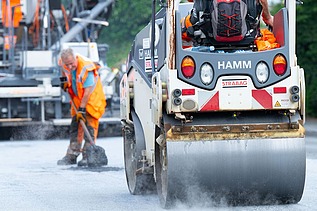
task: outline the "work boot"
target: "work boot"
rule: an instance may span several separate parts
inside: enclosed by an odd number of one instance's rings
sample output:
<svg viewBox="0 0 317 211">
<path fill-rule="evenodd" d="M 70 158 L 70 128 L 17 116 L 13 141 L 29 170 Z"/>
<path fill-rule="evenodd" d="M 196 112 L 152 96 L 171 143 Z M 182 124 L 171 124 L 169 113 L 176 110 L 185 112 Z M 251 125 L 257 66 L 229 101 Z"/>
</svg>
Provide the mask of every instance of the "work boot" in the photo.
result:
<svg viewBox="0 0 317 211">
<path fill-rule="evenodd" d="M 88 162 L 87 158 L 84 158 L 78 162 L 77 165 L 81 167 L 86 166 L 88 166 Z"/>
<path fill-rule="evenodd" d="M 76 164 L 80 167 L 88 166 L 88 162 L 87 155 L 85 147 L 84 148 L 82 154 L 82 160 L 81 160 Z"/>
<path fill-rule="evenodd" d="M 74 155 L 67 155 L 65 156 L 60 160 L 57 161 L 57 165 L 72 165 L 77 163 L 77 157 Z"/>
</svg>

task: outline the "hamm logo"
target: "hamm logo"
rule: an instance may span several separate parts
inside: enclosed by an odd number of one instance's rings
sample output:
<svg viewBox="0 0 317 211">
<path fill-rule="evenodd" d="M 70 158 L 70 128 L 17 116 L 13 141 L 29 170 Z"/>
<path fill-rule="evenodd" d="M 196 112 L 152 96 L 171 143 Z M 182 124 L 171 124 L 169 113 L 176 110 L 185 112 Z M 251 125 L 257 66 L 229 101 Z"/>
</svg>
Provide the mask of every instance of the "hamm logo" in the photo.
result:
<svg viewBox="0 0 317 211">
<path fill-rule="evenodd" d="M 248 61 L 218 61 L 218 69 L 251 69 L 252 63 L 250 60 Z"/>
</svg>

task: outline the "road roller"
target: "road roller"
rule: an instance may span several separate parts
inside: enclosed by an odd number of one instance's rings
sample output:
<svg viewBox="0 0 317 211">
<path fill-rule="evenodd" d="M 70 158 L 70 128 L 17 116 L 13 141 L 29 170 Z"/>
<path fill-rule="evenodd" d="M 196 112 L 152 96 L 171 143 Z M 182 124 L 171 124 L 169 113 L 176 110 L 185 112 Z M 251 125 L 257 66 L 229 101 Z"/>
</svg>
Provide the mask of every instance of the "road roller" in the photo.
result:
<svg viewBox="0 0 317 211">
<path fill-rule="evenodd" d="M 171 208 L 177 203 L 192 203 L 194 198 L 210 200 L 211 204 L 246 205 L 290 204 L 300 202 L 304 189 L 306 165 L 305 136 L 305 87 L 304 70 L 297 63 L 295 48 L 297 0 L 287 0 L 282 8 L 275 14 L 273 27 L 268 30 L 274 38 L 274 46 L 262 49 L 256 41 L 260 40 L 265 41 L 261 28 L 255 37 L 245 36 L 242 40 L 231 42 L 217 41 L 213 35 L 202 28 L 213 16 L 205 9 L 200 18 L 202 22 L 193 26 L 193 36 L 189 44 L 184 45 L 182 19 L 191 13 L 194 4 L 190 2 L 181 3 L 175 0 L 160 1 L 160 8 L 156 7 L 157 2 L 153 0 L 152 9 L 152 20 L 136 36 L 127 59 L 127 69 L 120 82 L 120 114 L 122 123 L 125 171 L 128 188 L 132 195 L 157 193 L 162 208 Z M 216 5 L 217 1 L 210 1 Z"/>
</svg>

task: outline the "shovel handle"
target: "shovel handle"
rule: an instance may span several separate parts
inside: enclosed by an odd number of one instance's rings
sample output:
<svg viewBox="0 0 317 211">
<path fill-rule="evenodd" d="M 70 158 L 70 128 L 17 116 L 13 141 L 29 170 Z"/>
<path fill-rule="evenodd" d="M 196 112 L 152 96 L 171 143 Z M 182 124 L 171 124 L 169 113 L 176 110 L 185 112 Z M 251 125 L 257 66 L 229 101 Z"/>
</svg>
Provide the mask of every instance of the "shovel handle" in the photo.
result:
<svg viewBox="0 0 317 211">
<path fill-rule="evenodd" d="M 83 120 L 80 119 L 80 123 L 83 129 L 85 134 L 89 140 L 89 141 L 91 145 L 95 145 L 94 141 L 91 136 Z"/>
<path fill-rule="evenodd" d="M 83 120 L 81 119 L 80 118 L 80 123 L 83 129 L 86 136 L 89 140 L 90 144 L 94 146 L 95 145 L 94 141 L 91 136 Z M 78 112 L 73 100 L 69 94 L 70 100 L 71 98 L 71 103 L 74 109 L 76 114 L 78 113 Z"/>
</svg>

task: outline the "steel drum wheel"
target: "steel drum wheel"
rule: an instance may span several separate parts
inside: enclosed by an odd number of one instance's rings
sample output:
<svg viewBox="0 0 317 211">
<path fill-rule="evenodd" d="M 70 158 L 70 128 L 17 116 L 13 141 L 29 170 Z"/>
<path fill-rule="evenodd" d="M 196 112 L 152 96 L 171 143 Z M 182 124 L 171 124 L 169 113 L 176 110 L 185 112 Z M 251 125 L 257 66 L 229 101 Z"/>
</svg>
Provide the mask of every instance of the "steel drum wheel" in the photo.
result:
<svg viewBox="0 0 317 211">
<path fill-rule="evenodd" d="M 167 141 L 168 167 L 168 192 L 166 200 L 170 200 L 170 196 L 177 197 L 177 199 L 187 202 L 187 195 L 188 187 L 199 187 L 203 192 L 210 193 L 212 201 L 217 202 L 219 198 L 225 199 L 229 205 L 250 205 L 291 204 L 296 203 L 301 199 L 305 181 L 305 143 L 304 138 L 288 138 L 286 139 L 238 140 L 240 141 L 232 140 L 212 142 L 192 142 L 189 144 L 182 141 Z M 171 194 L 171 190 L 176 190 L 177 192 Z M 198 157 L 195 152 L 200 152 Z M 231 179 L 233 174 L 236 179 Z M 167 186 L 167 182 L 161 182 Z"/>
<path fill-rule="evenodd" d="M 134 124 L 134 130 L 128 129 L 124 129 L 124 158 L 126 177 L 127 182 L 130 193 L 134 195 L 146 194 L 153 193 L 155 186 L 155 182 L 152 174 L 147 174 L 137 173 L 137 169 L 141 168 L 142 164 L 138 161 L 141 157 L 141 152 L 137 150 L 141 146 L 137 146 L 138 142 L 136 141 L 136 137 L 141 137 L 142 129 L 139 124 L 137 118 L 135 118 Z"/>
<path fill-rule="evenodd" d="M 129 190 L 131 194 L 139 194 L 140 192 L 139 188 L 137 184 L 137 177 L 136 173 L 137 167 L 137 160 L 135 156 L 136 156 L 135 143 L 134 133 L 130 131 L 124 131 L 124 160 L 125 166 L 126 178 Z"/>
<path fill-rule="evenodd" d="M 156 151 L 155 156 L 155 163 L 156 181 L 157 193 L 158 193 L 161 205 L 164 208 L 169 208 L 173 206 L 175 202 L 175 200 L 171 197 L 171 193 L 168 189 L 168 172 L 167 159 L 167 155 L 166 146 L 161 146 L 156 143 L 155 149 Z"/>
</svg>

